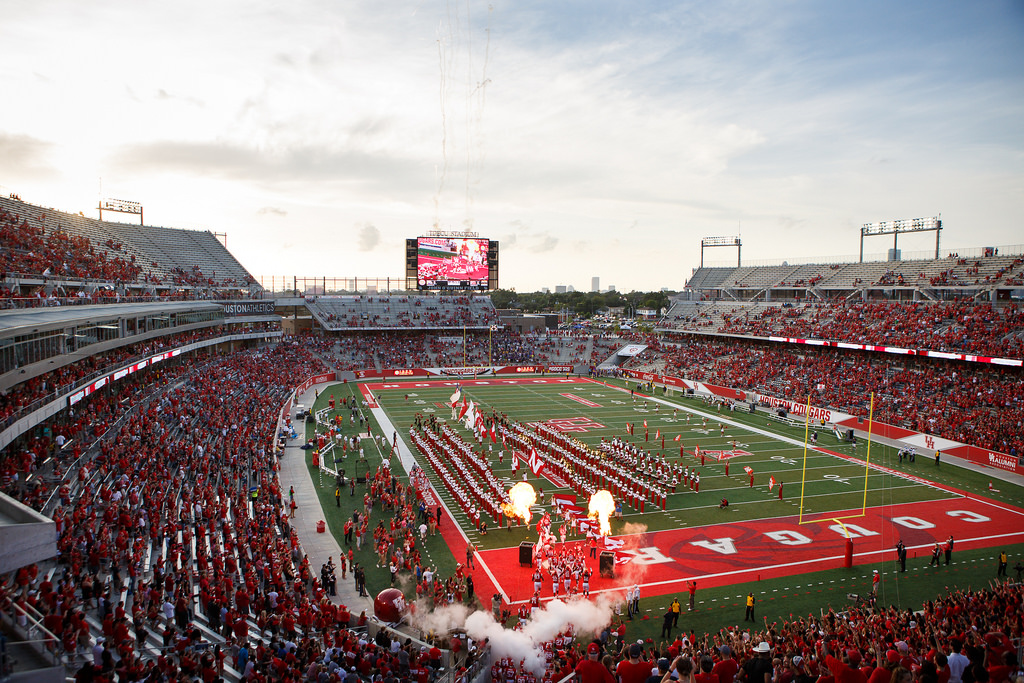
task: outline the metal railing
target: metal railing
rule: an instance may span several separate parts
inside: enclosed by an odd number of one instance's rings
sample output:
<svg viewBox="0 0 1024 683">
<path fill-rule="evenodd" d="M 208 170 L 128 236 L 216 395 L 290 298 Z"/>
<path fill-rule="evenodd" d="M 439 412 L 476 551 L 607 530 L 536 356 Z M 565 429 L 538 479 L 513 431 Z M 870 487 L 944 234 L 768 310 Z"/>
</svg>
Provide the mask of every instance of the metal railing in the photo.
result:
<svg viewBox="0 0 1024 683">
<path fill-rule="evenodd" d="M 10 650 L 25 647 L 32 659 L 40 659 L 50 666 L 56 667 L 64 665 L 57 650 L 61 645 L 61 639 L 43 626 L 43 615 L 29 605 L 24 606 L 12 601 L 8 610 L 2 611 L 2 619 L 7 627 L 16 636 L 18 640 L 8 640 L 6 644 L 7 655 L 4 664 L 4 678 L 12 670 L 18 667 L 21 659 L 10 656 Z"/>
</svg>

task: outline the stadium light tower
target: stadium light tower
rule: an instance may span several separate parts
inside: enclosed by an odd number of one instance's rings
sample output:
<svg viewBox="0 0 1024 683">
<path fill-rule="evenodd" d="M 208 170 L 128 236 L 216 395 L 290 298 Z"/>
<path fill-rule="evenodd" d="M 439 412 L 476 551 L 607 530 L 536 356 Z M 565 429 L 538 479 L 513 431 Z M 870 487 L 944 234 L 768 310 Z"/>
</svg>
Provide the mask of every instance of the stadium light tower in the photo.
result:
<svg viewBox="0 0 1024 683">
<path fill-rule="evenodd" d="M 893 245 L 893 257 L 897 252 L 897 240 L 900 233 L 927 231 L 936 231 L 936 239 L 935 258 L 940 259 L 940 237 L 942 226 L 941 215 L 928 218 L 902 219 L 866 224 L 861 227 L 860 248 L 860 262 L 863 263 L 864 247 L 864 237 L 892 234 L 894 238 Z"/>
<path fill-rule="evenodd" d="M 701 268 L 704 264 L 704 251 L 706 247 L 730 247 L 735 246 L 737 249 L 737 267 L 741 266 L 741 240 L 739 236 L 731 237 L 706 237 L 701 239 Z"/>
</svg>

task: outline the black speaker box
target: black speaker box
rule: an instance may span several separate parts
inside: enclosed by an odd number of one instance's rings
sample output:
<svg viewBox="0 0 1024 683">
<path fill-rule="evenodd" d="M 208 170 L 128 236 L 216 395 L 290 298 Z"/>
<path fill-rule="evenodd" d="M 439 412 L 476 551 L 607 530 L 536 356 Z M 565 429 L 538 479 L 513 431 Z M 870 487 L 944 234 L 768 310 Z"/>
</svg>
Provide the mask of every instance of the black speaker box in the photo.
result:
<svg viewBox="0 0 1024 683">
<path fill-rule="evenodd" d="M 605 550 L 607 551 L 602 551 L 599 557 L 599 572 L 601 577 L 608 578 L 614 578 L 615 556 L 613 552 Z"/>
<path fill-rule="evenodd" d="M 520 566 L 526 566 L 533 567 L 533 554 L 534 542 L 522 541 L 519 547 L 519 560 Z"/>
</svg>

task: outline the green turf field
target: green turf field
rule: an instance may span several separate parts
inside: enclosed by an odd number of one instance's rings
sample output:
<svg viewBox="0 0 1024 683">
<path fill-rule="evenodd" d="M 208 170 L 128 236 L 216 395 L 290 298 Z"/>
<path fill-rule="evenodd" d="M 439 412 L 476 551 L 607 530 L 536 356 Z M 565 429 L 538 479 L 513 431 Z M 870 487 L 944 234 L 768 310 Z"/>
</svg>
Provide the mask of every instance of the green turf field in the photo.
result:
<svg viewBox="0 0 1024 683">
<path fill-rule="evenodd" d="M 613 522 L 613 535 L 621 531 L 624 524 L 642 519 L 650 531 L 719 522 L 718 503 L 725 496 L 738 513 L 732 519 L 751 519 L 800 513 L 801 477 L 807 478 L 803 494 L 804 512 L 815 517 L 839 513 L 858 514 L 864 503 L 866 467 L 825 454 L 809 452 L 804 466 L 803 430 L 755 415 L 718 410 L 699 399 L 670 396 L 658 396 L 672 405 L 659 404 L 655 399 L 631 398 L 629 393 L 599 384 L 544 385 L 501 385 L 464 388 L 464 393 L 489 413 L 492 408 L 522 423 L 579 418 L 586 431 L 571 435 L 595 448 L 603 438 L 623 437 L 646 451 L 700 471 L 700 493 L 679 487 L 669 496 L 665 512 L 646 506 L 643 513 L 625 506 L 623 520 Z M 451 387 L 419 388 L 375 391 L 394 424 L 410 426 L 417 412 L 450 421 L 450 410 L 444 407 L 452 391 Z M 867 506 L 931 500 L 951 496 L 946 492 L 871 469 L 867 481 Z M 872 444 L 871 461 L 928 476 L 935 464 L 920 457 L 915 463 L 897 463 L 896 449 Z M 459 519 L 470 538 L 484 548 L 512 545 L 527 537 L 525 530 L 478 536 L 463 514 Z M 522 468 L 514 480 L 508 452 L 501 466 L 497 461 L 498 445 L 486 440 L 481 447 L 489 454 L 495 476 L 513 483 L 521 478 Z M 706 458 L 704 467 L 691 453 L 697 445 L 705 451 L 740 449 L 751 453 L 729 459 L 729 476 L 725 475 L 725 463 Z M 829 430 L 819 434 L 819 446 L 864 458 L 867 454 L 866 444 L 842 445 Z M 549 495 L 569 489 L 555 489 L 548 480 L 530 475 L 529 482 Z M 770 476 L 784 485 L 782 502 L 778 501 L 777 489 L 767 490 Z M 602 406 L 592 408 L 562 395 L 568 393 Z M 751 487 L 743 466 L 754 469 L 755 485 Z M 634 423 L 634 436 L 626 435 L 625 424 Z M 665 437 L 665 450 L 654 436 L 660 431 Z M 644 441 L 643 420 L 647 420 L 649 441 Z M 776 435 L 755 433 L 742 426 L 768 431 Z M 796 444 L 779 440 L 779 436 L 797 440 Z M 434 485 L 443 493 L 445 487 L 435 480 Z M 472 437 L 460 426 L 464 438 Z M 687 453 L 680 459 L 680 445 Z M 719 425 L 726 425 L 724 437 Z"/>
<path fill-rule="evenodd" d="M 697 398 L 657 391 L 657 398 L 631 397 L 629 389 L 637 384 L 615 381 L 604 384 L 491 384 L 484 386 L 463 385 L 463 393 L 488 414 L 493 409 L 521 423 L 560 420 L 586 430 L 572 435 L 593 447 L 603 438 L 621 437 L 668 461 L 699 469 L 701 478 L 699 494 L 681 486 L 669 496 L 665 512 L 648 506 L 644 514 L 625 506 L 623 520 L 613 520 L 613 536 L 629 522 L 643 522 L 651 532 L 720 522 L 718 503 L 723 496 L 729 498 L 734 520 L 799 515 L 802 476 L 804 513 L 809 518 L 858 514 L 865 502 L 869 507 L 949 498 L 954 494 L 822 453 L 808 452 L 805 464 L 804 426 L 783 424 L 762 414 L 720 411 Z M 871 571 L 864 565 L 852 569 L 831 571 L 763 582 L 762 613 L 777 618 L 847 604 L 846 593 L 868 586 Z M 870 462 L 1018 506 L 1024 501 L 1022 488 L 1000 481 L 997 494 L 988 492 L 988 475 L 919 456 L 914 463 L 898 461 L 896 448 L 871 443 Z M 954 566 L 904 579 L 900 591 L 894 578 L 886 602 L 911 607 L 951 586 L 977 585 L 989 572 L 973 573 L 965 563 L 989 564 L 995 552 L 982 550 L 960 553 Z M 402 438 L 406 438 L 416 413 L 449 421 L 451 386 L 385 389 L 379 384 L 369 385 Z M 494 529 L 480 536 L 428 464 L 420 463 L 469 539 L 482 548 L 510 547 L 536 536 L 531 528 Z M 736 598 L 737 586 L 700 591 L 698 611 L 686 619 L 693 627 L 707 629 L 736 620 L 727 607 Z M 325 482 L 320 490 L 326 518 L 340 541 L 341 525 L 357 500 L 342 494 L 342 508 L 336 508 L 333 482 Z M 442 574 L 453 571 L 456 560 L 439 537 L 429 538 L 425 547 L 428 559 Z M 862 459 L 868 456 L 868 444 L 861 440 L 856 447 L 842 443 L 829 431 L 818 431 L 818 446 Z M 512 484 L 514 480 L 509 452 L 501 465 L 496 460 L 501 445 L 486 440 L 481 448 L 489 454 L 495 476 Z M 723 463 L 708 458 L 702 467 L 691 453 L 698 444 L 703 451 L 742 449 L 750 454 L 730 458 L 728 477 Z M 657 636 L 661 611 L 671 598 L 644 599 L 653 620 L 639 622 L 636 627 Z M 368 587 L 371 592 L 386 587 L 387 575 L 375 575 L 373 553 L 364 549 L 358 558 L 368 570 Z M 316 408 L 326 407 L 327 395 L 358 391 L 353 383 L 322 390 Z M 366 439 L 364 468 L 376 469 L 382 454 Z M 530 483 L 544 490 L 546 503 L 555 490 L 549 481 L 530 475 Z M 768 486 L 769 476 L 784 484 L 783 501 Z M 744 465 L 754 469 L 755 485 L 751 489 Z M 665 436 L 665 449 L 655 437 L 658 430 Z M 626 435 L 626 423 L 634 423 L 634 435 Z M 1019 557 L 1024 550 L 1015 545 L 1011 557 Z M 644 440 L 643 420 L 647 420 L 649 441 Z M 563 394 L 600 405 L 588 406 Z M 469 441 L 471 434 L 459 425 L 460 433 Z M 355 432 L 355 428 L 346 421 L 346 431 Z M 687 453 L 680 459 L 680 445 Z M 719 425 L 726 424 L 724 437 Z"/>
</svg>

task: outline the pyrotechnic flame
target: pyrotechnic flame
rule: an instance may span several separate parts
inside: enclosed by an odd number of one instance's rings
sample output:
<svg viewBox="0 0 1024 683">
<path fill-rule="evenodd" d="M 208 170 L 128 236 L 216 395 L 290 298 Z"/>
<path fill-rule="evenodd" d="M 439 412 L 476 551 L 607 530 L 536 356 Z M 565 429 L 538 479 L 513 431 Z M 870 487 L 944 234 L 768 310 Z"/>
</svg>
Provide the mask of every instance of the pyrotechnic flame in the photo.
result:
<svg viewBox="0 0 1024 683">
<path fill-rule="evenodd" d="M 502 505 L 503 512 L 509 517 L 522 519 L 524 523 L 529 524 L 532 516 L 531 510 L 531 506 L 536 503 L 537 497 L 534 488 L 528 482 L 519 482 L 512 487 L 508 493 L 511 502 Z"/>
<path fill-rule="evenodd" d="M 610 492 L 602 489 L 595 492 L 591 497 L 589 503 L 589 509 L 588 518 L 599 520 L 601 536 L 606 536 L 610 534 L 610 526 L 609 519 L 615 510 L 615 504 Z"/>
</svg>

